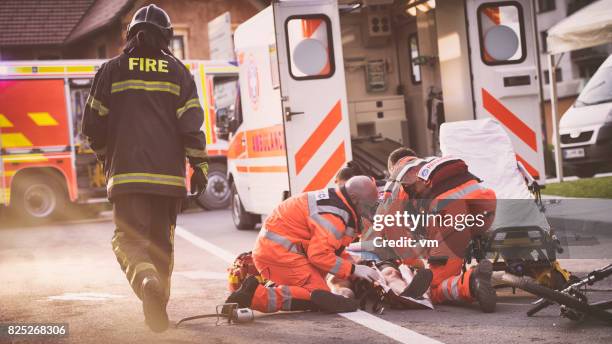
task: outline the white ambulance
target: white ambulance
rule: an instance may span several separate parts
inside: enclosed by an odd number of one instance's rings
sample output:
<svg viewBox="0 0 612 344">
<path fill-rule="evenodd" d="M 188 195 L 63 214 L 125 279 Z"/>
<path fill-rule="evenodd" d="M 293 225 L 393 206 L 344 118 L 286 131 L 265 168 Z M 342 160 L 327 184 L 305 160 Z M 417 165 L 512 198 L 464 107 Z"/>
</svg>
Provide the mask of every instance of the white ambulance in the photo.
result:
<svg viewBox="0 0 612 344">
<path fill-rule="evenodd" d="M 228 158 L 228 177 L 232 191 L 232 215 L 237 229 L 252 228 L 281 201 L 290 195 L 333 185 L 335 175 L 348 161 L 362 159 L 360 166 L 386 161 L 388 150 L 380 148 L 388 142 L 411 147 L 421 155 L 438 154 L 438 129 L 442 122 L 493 117 L 502 124 L 512 138 L 517 158 L 535 178 L 544 179 L 543 144 L 538 52 L 536 40 L 533 3 L 528 0 L 500 1 L 472 0 L 459 1 L 387 0 L 342 1 L 320 0 L 277 1 L 238 27 L 234 37 L 239 69 L 242 112 L 232 120 Z"/>
</svg>

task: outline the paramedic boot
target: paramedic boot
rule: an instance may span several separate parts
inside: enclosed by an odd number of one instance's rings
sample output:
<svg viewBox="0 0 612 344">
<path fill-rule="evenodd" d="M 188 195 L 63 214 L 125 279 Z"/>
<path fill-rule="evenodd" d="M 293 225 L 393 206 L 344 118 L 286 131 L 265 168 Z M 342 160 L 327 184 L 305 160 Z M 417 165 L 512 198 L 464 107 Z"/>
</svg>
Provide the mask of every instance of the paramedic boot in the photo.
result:
<svg viewBox="0 0 612 344">
<path fill-rule="evenodd" d="M 321 311 L 329 313 L 337 313 L 352 312 L 356 311 L 359 307 L 359 303 L 356 299 L 344 297 L 344 296 L 334 294 L 329 291 L 323 290 L 314 290 L 311 294 L 311 300 L 314 305 Z"/>
<path fill-rule="evenodd" d="M 433 274 L 431 270 L 422 268 L 417 270 L 410 285 L 399 295 L 416 299 L 420 297 L 429 289 L 431 282 L 433 278 Z"/>
<path fill-rule="evenodd" d="M 164 299 L 165 294 L 160 281 L 158 277 L 154 275 L 149 275 L 143 279 L 141 287 L 141 293 L 143 306 L 143 310 L 145 317 L 145 322 L 150 329 L 155 332 L 164 332 L 168 327 L 168 316 L 166 310 L 166 303 Z"/>
<path fill-rule="evenodd" d="M 251 307 L 253 296 L 257 288 L 260 284 L 255 276 L 249 276 L 243 283 L 240 288 L 231 294 L 224 303 L 237 303 L 240 308 Z M 225 310 L 222 312 L 225 314 Z"/>
<path fill-rule="evenodd" d="M 496 292 L 491 283 L 491 279 L 493 267 L 491 262 L 487 260 L 483 260 L 474 268 L 470 275 L 469 288 L 470 286 L 470 293 L 479 303 L 481 310 L 485 313 L 491 313 L 495 311 L 496 305 Z"/>
</svg>

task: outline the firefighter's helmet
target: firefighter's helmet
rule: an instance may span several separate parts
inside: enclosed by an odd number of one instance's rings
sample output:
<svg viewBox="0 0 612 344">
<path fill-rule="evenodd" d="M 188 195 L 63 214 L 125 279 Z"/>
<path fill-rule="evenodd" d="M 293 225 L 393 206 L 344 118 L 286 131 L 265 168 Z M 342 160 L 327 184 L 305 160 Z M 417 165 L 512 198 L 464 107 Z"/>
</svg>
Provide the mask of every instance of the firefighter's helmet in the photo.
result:
<svg viewBox="0 0 612 344">
<path fill-rule="evenodd" d="M 153 4 L 145 6 L 136 11 L 127 29 L 127 34 L 128 40 L 138 32 L 138 28 L 146 26 L 151 26 L 157 28 L 165 39 L 169 42 L 173 35 L 173 30 L 171 21 L 169 15 L 162 9 Z"/>
</svg>

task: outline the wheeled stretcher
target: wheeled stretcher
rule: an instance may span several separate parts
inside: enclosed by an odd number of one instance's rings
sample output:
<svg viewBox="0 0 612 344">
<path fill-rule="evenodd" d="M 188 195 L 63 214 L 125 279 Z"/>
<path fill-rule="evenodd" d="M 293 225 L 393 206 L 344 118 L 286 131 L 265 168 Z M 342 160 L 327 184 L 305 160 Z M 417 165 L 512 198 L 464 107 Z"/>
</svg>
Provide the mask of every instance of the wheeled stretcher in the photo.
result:
<svg viewBox="0 0 612 344">
<path fill-rule="evenodd" d="M 483 180 L 483 185 L 495 191 L 497 199 L 495 219 L 489 231 L 484 235 L 472 240 L 466 256 L 467 260 L 488 258 L 493 260 L 495 271 L 505 271 L 513 274 L 531 276 L 540 283 L 556 289 L 562 287 L 569 278 L 569 273 L 559 266 L 555 256 L 562 250 L 544 214 L 545 209 L 539 194 L 540 187 L 517 159 L 509 137 L 501 125 L 493 119 L 484 119 L 443 123 L 440 132 L 440 148 L 444 156 L 453 156 L 463 159 L 469 167 L 470 172 Z"/>
</svg>

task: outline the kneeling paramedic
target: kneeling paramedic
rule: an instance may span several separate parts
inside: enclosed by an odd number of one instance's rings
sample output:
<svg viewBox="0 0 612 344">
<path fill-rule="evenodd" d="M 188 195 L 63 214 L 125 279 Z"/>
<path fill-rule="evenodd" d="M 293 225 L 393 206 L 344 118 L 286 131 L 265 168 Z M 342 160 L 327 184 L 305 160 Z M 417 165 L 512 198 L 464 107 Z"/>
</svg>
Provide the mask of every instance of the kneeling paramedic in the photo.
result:
<svg viewBox="0 0 612 344">
<path fill-rule="evenodd" d="M 99 160 L 104 164 L 108 196 L 114 207 L 115 234 L 112 240 L 113 249 L 119 263 L 136 295 L 142 300 L 146 324 L 154 331 L 161 332 L 168 328 L 166 308 L 170 292 L 170 282 L 173 265 L 173 249 L 175 223 L 182 199 L 186 197 L 185 172 L 186 155 L 194 171 L 191 181 L 192 191 L 201 192 L 206 189 L 208 168 L 204 134 L 200 129 L 203 123 L 203 113 L 192 76 L 184 65 L 169 52 L 168 47 L 172 34 L 170 19 L 164 11 L 153 4 L 137 10 L 129 26 L 127 36 L 128 42 L 122 54 L 102 65 L 95 77 L 85 109 L 82 131 Z"/>
<path fill-rule="evenodd" d="M 349 179 L 344 186 L 299 194 L 286 200 L 279 205 L 266 220 L 259 234 L 253 253 L 253 260 L 262 277 L 274 283 L 274 286 L 265 286 L 259 283 L 255 277 L 248 277 L 239 289 L 230 295 L 225 303 L 237 303 L 242 307 L 249 307 L 255 310 L 268 313 L 279 311 L 318 310 L 329 312 L 347 312 L 357 310 L 359 305 L 356 300 L 331 293 L 324 277 L 329 273 L 342 279 L 359 278 L 376 282 L 380 277 L 376 269 L 363 265 L 354 265 L 343 250 L 353 241 L 360 227 L 360 217 L 371 219 L 377 207 L 377 192 L 375 183 L 367 176 L 356 176 Z"/>
<path fill-rule="evenodd" d="M 422 159 L 412 156 L 405 156 L 393 165 L 392 172 L 385 190 L 384 199 L 381 205 L 382 213 L 393 214 L 399 211 L 407 211 L 413 214 L 433 214 L 459 216 L 471 215 L 483 215 L 481 226 L 474 226 L 458 230 L 456 228 L 437 223 L 415 230 L 424 238 L 437 241 L 440 245 L 417 253 L 411 248 L 393 248 L 406 261 L 424 256 L 428 257 L 429 266 L 434 275 L 431 285 L 431 298 L 433 303 L 442 303 L 450 301 L 479 302 L 482 311 L 487 313 L 495 311 L 496 301 L 496 293 L 491 284 L 492 265 L 490 261 L 484 260 L 477 266 L 462 274 L 463 260 L 471 238 L 485 232 L 493 222 L 496 202 L 494 192 L 482 186 L 479 179 L 470 173 L 464 161 L 450 157 L 433 157 Z M 412 236 L 415 234 L 395 229 L 384 229 L 384 235 L 389 239 L 399 239 L 398 235 Z"/>
</svg>

